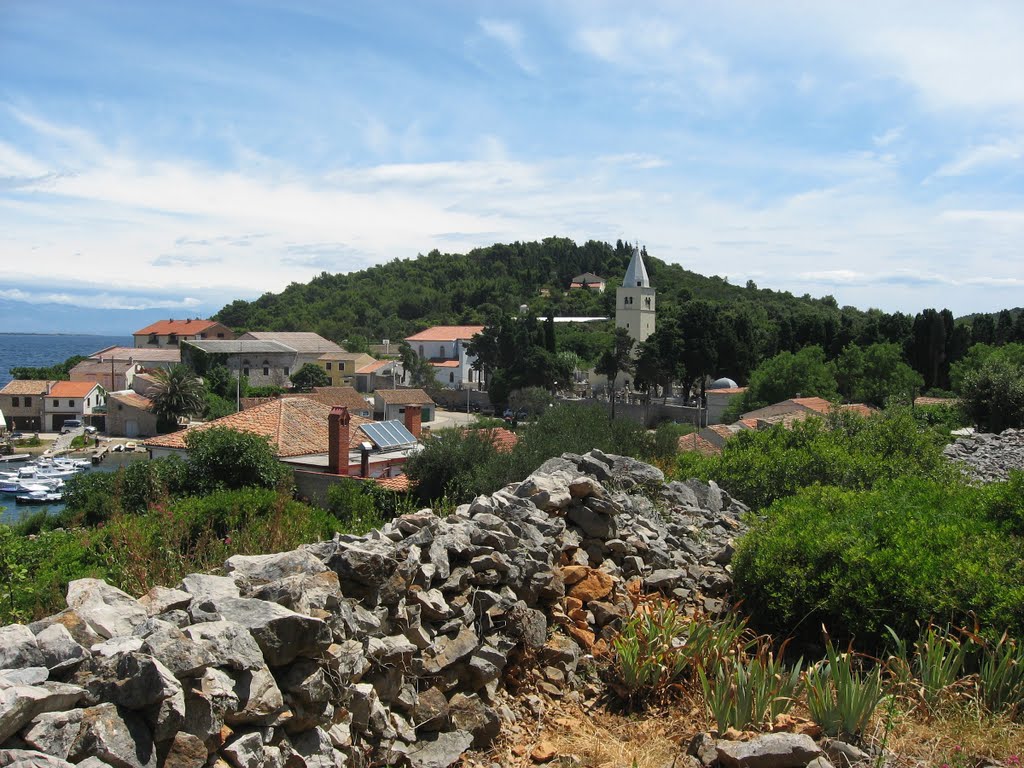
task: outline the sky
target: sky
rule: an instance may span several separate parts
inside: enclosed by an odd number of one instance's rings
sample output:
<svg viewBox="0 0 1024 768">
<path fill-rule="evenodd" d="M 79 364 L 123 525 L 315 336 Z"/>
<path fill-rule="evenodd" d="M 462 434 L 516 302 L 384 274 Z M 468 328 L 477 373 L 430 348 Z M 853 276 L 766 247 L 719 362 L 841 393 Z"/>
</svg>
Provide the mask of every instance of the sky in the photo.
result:
<svg viewBox="0 0 1024 768">
<path fill-rule="evenodd" d="M 888 311 L 949 307 L 956 315 L 1024 305 L 1024 2 L 794 2 L 575 2 L 423 2 L 207 1 L 0 0 L 0 300 L 196 316 L 326 272 L 347 272 L 433 250 L 464 252 L 476 246 L 553 236 L 643 243 L 651 254 L 696 272 Z"/>
</svg>

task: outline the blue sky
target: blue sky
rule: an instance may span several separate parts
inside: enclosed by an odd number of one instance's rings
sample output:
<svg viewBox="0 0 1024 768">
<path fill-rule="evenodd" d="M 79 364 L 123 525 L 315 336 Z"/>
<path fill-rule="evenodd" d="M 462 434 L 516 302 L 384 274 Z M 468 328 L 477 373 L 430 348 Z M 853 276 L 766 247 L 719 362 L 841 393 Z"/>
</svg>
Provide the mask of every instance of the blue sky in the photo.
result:
<svg viewBox="0 0 1024 768">
<path fill-rule="evenodd" d="M 1017 2 L 642 2 L 501 2 L 136 2 L 5 0 L 0 15 L 0 299 L 199 315 L 328 271 L 348 271 L 437 249 L 461 252 L 488 243 L 561 235 L 577 239 L 640 240 L 652 254 L 698 272 L 798 293 L 832 294 L 843 304 L 914 312 L 932 305 L 960 314 L 1024 305 L 1024 4 Z"/>
</svg>

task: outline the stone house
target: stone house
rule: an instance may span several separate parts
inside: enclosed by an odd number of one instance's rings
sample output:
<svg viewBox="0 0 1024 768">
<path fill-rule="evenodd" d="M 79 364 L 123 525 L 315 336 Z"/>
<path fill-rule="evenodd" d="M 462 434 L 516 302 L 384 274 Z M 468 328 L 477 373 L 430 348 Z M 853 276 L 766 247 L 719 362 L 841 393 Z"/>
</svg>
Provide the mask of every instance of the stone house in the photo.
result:
<svg viewBox="0 0 1024 768">
<path fill-rule="evenodd" d="M 138 348 L 149 347 L 176 347 L 181 341 L 203 339 L 232 339 L 236 336 L 230 329 L 219 322 L 197 318 L 180 320 L 171 319 L 158 321 L 133 333 L 134 346 Z"/>
<path fill-rule="evenodd" d="M 14 380 L 7 383 L 0 391 L 0 410 L 4 414 L 8 428 L 12 431 L 33 432 L 44 431 L 44 398 L 55 382 L 44 380 Z"/>
<path fill-rule="evenodd" d="M 135 374 L 143 368 L 138 362 L 110 359 L 105 360 L 89 359 L 83 360 L 72 368 L 69 373 L 71 381 L 80 382 L 93 382 L 98 384 L 107 391 L 116 391 L 129 389 Z"/>
<path fill-rule="evenodd" d="M 106 431 L 108 435 L 131 438 L 157 435 L 157 416 L 150 411 L 152 400 L 132 390 L 125 390 L 109 393 L 107 400 Z"/>
</svg>

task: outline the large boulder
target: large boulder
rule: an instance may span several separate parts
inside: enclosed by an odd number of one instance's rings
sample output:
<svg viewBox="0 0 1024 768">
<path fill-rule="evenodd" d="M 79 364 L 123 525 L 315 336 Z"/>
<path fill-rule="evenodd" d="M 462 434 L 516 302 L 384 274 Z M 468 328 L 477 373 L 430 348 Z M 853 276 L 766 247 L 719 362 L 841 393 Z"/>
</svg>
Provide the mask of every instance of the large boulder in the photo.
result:
<svg viewBox="0 0 1024 768">
<path fill-rule="evenodd" d="M 148 618 L 147 610 L 136 600 L 126 593 L 98 579 L 79 579 L 69 583 L 67 594 L 67 605 L 72 609 L 101 637 L 105 639 L 130 635 L 136 627 Z"/>
<path fill-rule="evenodd" d="M 0 669 L 16 669 L 26 667 L 37 667 L 44 665 L 44 657 L 37 645 L 36 637 L 28 627 L 18 624 L 0 627 Z"/>
</svg>

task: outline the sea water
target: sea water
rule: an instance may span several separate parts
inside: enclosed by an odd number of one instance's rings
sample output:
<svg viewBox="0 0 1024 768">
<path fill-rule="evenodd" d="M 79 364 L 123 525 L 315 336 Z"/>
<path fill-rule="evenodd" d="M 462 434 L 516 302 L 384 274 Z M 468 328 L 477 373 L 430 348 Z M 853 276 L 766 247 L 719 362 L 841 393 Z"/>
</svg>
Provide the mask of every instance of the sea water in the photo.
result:
<svg viewBox="0 0 1024 768">
<path fill-rule="evenodd" d="M 58 364 L 75 355 L 87 356 L 110 346 L 133 346 L 133 339 L 129 336 L 117 336 L 62 334 L 20 334 L 0 333 L 0 388 L 11 380 L 10 369 L 14 367 L 46 367 Z"/>
</svg>

